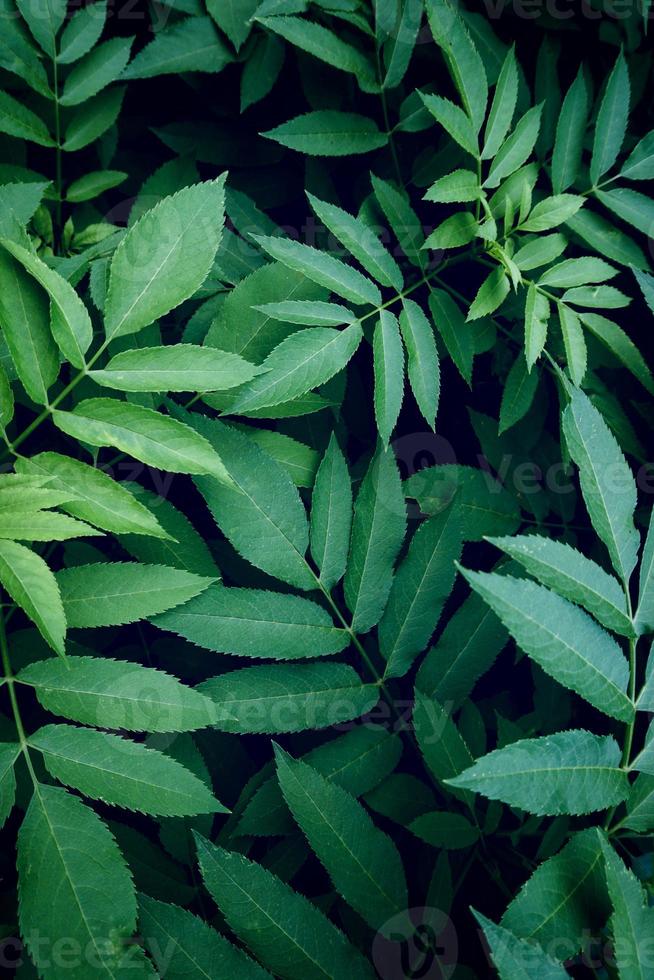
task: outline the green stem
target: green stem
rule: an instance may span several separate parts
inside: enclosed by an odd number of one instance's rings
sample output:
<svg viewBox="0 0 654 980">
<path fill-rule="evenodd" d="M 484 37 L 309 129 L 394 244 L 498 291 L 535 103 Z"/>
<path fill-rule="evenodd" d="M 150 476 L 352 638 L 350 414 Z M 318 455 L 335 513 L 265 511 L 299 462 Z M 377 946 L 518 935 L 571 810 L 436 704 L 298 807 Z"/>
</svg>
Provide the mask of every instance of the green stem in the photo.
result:
<svg viewBox="0 0 654 980">
<path fill-rule="evenodd" d="M 4 679 L 7 687 L 21 752 L 25 759 L 27 767 L 35 787 L 39 785 L 31 759 L 16 695 L 15 686 L 15 681 L 10 661 L 5 625 L 4 615 L 0 615 L 0 651 L 4 674 Z"/>
<path fill-rule="evenodd" d="M 56 198 L 56 217 L 55 244 L 59 243 L 61 239 L 62 227 L 62 198 L 63 188 L 62 165 L 61 132 L 61 119 L 59 95 L 59 73 L 57 56 L 55 55 L 53 62 L 53 84 L 56 150 L 55 148 L 55 176 Z"/>
</svg>

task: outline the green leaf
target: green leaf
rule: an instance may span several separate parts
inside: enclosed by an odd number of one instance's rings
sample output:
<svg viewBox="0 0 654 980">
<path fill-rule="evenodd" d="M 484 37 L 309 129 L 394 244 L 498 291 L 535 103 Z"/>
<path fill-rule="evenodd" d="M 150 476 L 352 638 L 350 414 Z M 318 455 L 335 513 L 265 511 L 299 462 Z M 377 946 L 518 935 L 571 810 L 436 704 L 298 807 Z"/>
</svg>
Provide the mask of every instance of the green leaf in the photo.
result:
<svg viewBox="0 0 654 980">
<path fill-rule="evenodd" d="M 156 617 L 153 623 L 161 629 L 169 630 L 206 649 L 241 656 L 280 660 L 289 660 L 330 655 L 340 652 L 349 644 L 349 635 L 343 630 L 335 627 L 329 615 L 320 606 L 302 597 L 258 589 L 228 588 L 216 586 L 182 606 Z"/>
<path fill-rule="evenodd" d="M 323 224 L 374 279 L 382 285 L 392 287 L 398 292 L 402 290 L 404 283 L 401 269 L 374 232 L 362 219 L 354 216 L 336 206 L 307 193 L 307 196 L 316 215 Z"/>
<path fill-rule="evenodd" d="M 150 466 L 178 473 L 209 474 L 216 480 L 230 485 L 230 479 L 220 458 L 203 437 L 183 423 L 151 409 L 110 398 L 91 398 L 79 403 L 71 413 L 57 410 L 53 413 L 53 421 L 60 430 L 77 439 L 98 446 L 112 446 Z"/>
<path fill-rule="evenodd" d="M 449 785 L 478 792 L 491 799 L 497 799 L 512 806 L 540 815 L 582 814 L 605 809 L 624 801 L 629 789 L 626 773 L 620 768 L 621 750 L 616 741 L 609 736 L 597 736 L 583 730 L 574 730 L 532 739 L 524 739 L 487 754 L 458 776 L 446 781 Z"/>
<path fill-rule="evenodd" d="M 476 158 L 479 156 L 478 139 L 472 123 L 465 111 L 448 99 L 428 93 L 418 92 L 423 104 L 446 131 L 464 150 Z"/>
<path fill-rule="evenodd" d="M 131 937 L 136 927 L 136 902 L 131 874 L 110 831 L 94 812 L 65 790 L 47 785 L 37 785 L 18 836 L 18 870 L 20 885 L 19 915 L 21 931 L 39 971 L 53 980 L 81 980 L 88 971 L 88 960 L 80 959 L 77 968 L 66 957 L 57 967 L 52 964 L 52 946 L 65 937 L 91 958 L 96 976 L 105 980 L 152 977 L 152 973 L 140 951 L 135 957 Z M 97 890 L 98 874 L 102 875 L 103 889 Z"/>
<path fill-rule="evenodd" d="M 141 620 L 186 602 L 204 591 L 211 584 L 212 579 L 174 568 L 130 562 L 115 562 L 90 564 L 64 569 L 57 574 L 57 580 L 61 593 L 67 620 L 71 627 L 93 627 L 125 624 Z"/>
<path fill-rule="evenodd" d="M 404 194 L 391 184 L 371 174 L 371 180 L 375 196 L 381 209 L 406 256 L 413 265 L 422 268 L 422 258 L 420 251 L 424 244 L 425 238 L 421 222 Z"/>
<path fill-rule="evenodd" d="M 248 36 L 251 26 L 250 21 L 255 12 L 258 5 L 258 0 L 228 0 L 221 2 L 211 0 L 207 5 L 207 9 L 216 23 L 227 36 L 238 51 Z"/>
<path fill-rule="evenodd" d="M 404 298 L 402 311 L 399 318 L 399 322 L 408 357 L 407 372 L 412 391 L 425 421 L 434 430 L 440 394 L 440 364 L 432 326 L 419 305 L 412 300 Z"/>
<path fill-rule="evenodd" d="M 646 774 L 639 774 L 635 782 L 631 785 L 630 794 L 626 804 L 627 813 L 621 822 L 624 826 L 639 833 L 650 831 L 654 826 L 654 777 Z"/>
<path fill-rule="evenodd" d="M 211 18 L 207 16 L 191 16 L 182 19 L 157 32 L 153 40 L 140 51 L 123 72 L 121 77 L 126 80 L 139 79 L 184 72 L 220 72 L 232 59 L 230 52 L 217 31 Z"/>
<path fill-rule="evenodd" d="M 311 554 L 320 572 L 320 580 L 329 591 L 344 576 L 346 568 L 352 518 L 352 488 L 347 463 L 332 432 L 328 447 L 317 471 L 312 496 L 310 522 L 310 546 Z"/>
<path fill-rule="evenodd" d="M 534 237 L 516 251 L 512 260 L 521 271 L 527 271 L 554 262 L 564 251 L 567 246 L 567 239 L 561 233 Z"/>
<path fill-rule="evenodd" d="M 133 39 L 116 37 L 104 42 L 97 46 L 80 60 L 67 76 L 60 99 L 61 104 L 65 106 L 79 105 L 94 96 L 122 74 L 128 62 Z"/>
<path fill-rule="evenodd" d="M 548 269 L 538 278 L 538 284 L 562 288 L 570 288 L 595 283 L 604 282 L 617 274 L 617 270 L 602 259 L 590 255 L 577 258 L 564 260 Z"/>
<path fill-rule="evenodd" d="M 306 300 L 288 300 L 278 302 L 262 304 L 253 308 L 266 316 L 282 322 L 310 326 L 339 326 L 352 323 L 356 319 L 354 314 L 347 308 L 337 303 Z"/>
<path fill-rule="evenodd" d="M 550 230 L 569 220 L 585 203 L 585 199 L 578 195 L 560 193 L 561 194 L 546 198 L 540 201 L 531 211 L 527 219 L 520 224 L 520 230 L 527 232 L 538 233 Z"/>
<path fill-rule="evenodd" d="M 76 538 L 101 535 L 100 531 L 71 517 L 62 514 L 43 511 L 37 513 L 27 512 L 10 514 L 0 512 L 0 539 L 7 539 L 33 541 L 44 541 L 48 542 L 63 541 Z"/>
<path fill-rule="evenodd" d="M 621 219 L 648 236 L 651 232 L 654 219 L 654 201 L 649 197 L 630 188 L 617 188 L 609 191 L 598 190 L 595 195 L 601 203 Z"/>
<path fill-rule="evenodd" d="M 43 559 L 25 546 L 11 541 L 0 540 L 0 582 L 9 595 L 34 623 L 49 646 L 62 656 L 64 655 L 64 642 L 66 630 L 66 620 L 57 580 Z"/>
<path fill-rule="evenodd" d="M 540 129 L 542 105 L 538 105 L 530 109 L 520 118 L 512 132 L 504 142 L 493 160 L 487 177 L 483 186 L 493 188 L 498 187 L 502 180 L 511 175 L 523 165 L 533 151 Z"/>
<path fill-rule="evenodd" d="M 379 319 L 375 326 L 373 344 L 374 374 L 374 406 L 377 426 L 383 445 L 387 447 L 398 419 L 404 392 L 404 350 L 399 326 L 397 318 L 386 310 L 381 310 Z"/>
<path fill-rule="evenodd" d="M 574 184 L 577 178 L 581 164 L 583 145 L 588 109 L 588 95 L 582 68 L 580 69 L 573 83 L 566 94 L 560 111 L 556 129 L 556 136 L 552 158 L 552 185 L 556 194 L 561 194 Z"/>
<path fill-rule="evenodd" d="M 92 341 L 93 329 L 89 314 L 81 299 L 70 284 L 54 270 L 49 268 L 40 258 L 20 245 L 3 238 L 0 243 L 44 289 L 50 298 L 51 320 L 51 330 L 55 340 L 65 358 L 78 368 L 84 368 L 84 356 Z"/>
<path fill-rule="evenodd" d="M 16 460 L 17 473 L 39 475 L 49 479 L 49 488 L 61 491 L 69 497 L 58 506 L 75 517 L 109 531 L 164 537 L 166 533 L 153 514 L 134 497 L 125 487 L 97 468 L 54 452 L 45 452 L 33 457 Z"/>
<path fill-rule="evenodd" d="M 273 973 L 282 975 L 290 980 L 323 980 L 327 976 L 340 976 L 358 980 L 371 980 L 372 972 L 367 963 L 341 932 L 314 905 L 269 871 L 239 854 L 221 849 L 196 834 L 200 867 L 206 886 L 231 929 Z"/>
<path fill-rule="evenodd" d="M 439 783 L 458 775 L 474 763 L 469 749 L 452 718 L 449 709 L 444 708 L 437 700 L 428 698 L 416 690 L 412 720 L 417 741 L 427 767 Z"/>
<path fill-rule="evenodd" d="M 240 103 L 241 112 L 245 112 L 249 107 L 260 101 L 268 95 L 274 86 L 282 69 L 285 58 L 285 46 L 279 39 L 271 35 L 262 35 L 257 38 L 251 54 L 246 62 L 241 76 Z"/>
<path fill-rule="evenodd" d="M 423 199 L 436 203 L 457 203 L 478 201 L 481 197 L 482 193 L 477 174 L 470 170 L 464 169 L 457 169 L 434 182 L 425 194 Z"/>
<path fill-rule="evenodd" d="M 181 816 L 225 811 L 202 781 L 174 759 L 158 751 L 115 735 L 65 724 L 46 725 L 29 737 L 29 745 L 41 753 L 47 769 L 53 777 L 87 796 L 129 809 L 160 816 Z"/>
<path fill-rule="evenodd" d="M 73 203 L 77 203 L 90 200 L 115 187 L 127 180 L 128 174 L 122 171 L 112 170 L 101 170 L 88 173 L 69 184 L 66 194 L 66 200 Z"/>
<path fill-rule="evenodd" d="M 624 330 L 612 321 L 601 315 L 584 311 L 579 314 L 583 324 L 596 336 L 612 354 L 618 360 L 634 375 L 650 394 L 654 394 L 654 378 L 651 371 L 642 354 Z"/>
<path fill-rule="evenodd" d="M 3 827 L 15 804 L 16 788 L 16 780 L 14 770 L 14 765 L 20 752 L 19 744 L 1 743 L 0 748 L 0 828 Z"/>
<path fill-rule="evenodd" d="M 511 126 L 517 101 L 519 79 L 515 53 L 515 46 L 511 46 L 507 53 L 498 79 L 485 130 L 484 146 L 481 155 L 481 159 L 493 159 L 498 152 Z"/>
<path fill-rule="evenodd" d="M 431 811 L 420 815 L 411 821 L 409 825 L 411 832 L 432 846 L 439 849 L 454 850 L 471 848 L 479 839 L 480 831 L 467 818 L 460 814 L 446 811 Z"/>
<path fill-rule="evenodd" d="M 626 692 L 629 672 L 625 657 L 615 640 L 581 609 L 542 586 L 530 581 L 492 573 L 478 573 L 461 570 L 469 583 L 490 605 L 522 649 L 549 674 L 559 682 L 575 691 L 602 712 L 626 723 L 633 717 L 634 707 Z"/>
<path fill-rule="evenodd" d="M 452 464 L 445 464 L 426 468 L 415 473 L 405 483 L 405 495 L 418 501 L 422 514 L 438 514 L 449 506 L 459 506 L 461 515 L 461 529 L 465 540 L 479 540 L 486 535 L 501 533 L 513 533 L 520 523 L 519 512 L 515 499 L 489 472 L 471 467 Z"/>
<path fill-rule="evenodd" d="M 303 51 L 324 62 L 338 69 L 355 75 L 363 91 L 374 92 L 379 90 L 379 85 L 376 81 L 374 69 L 370 60 L 357 48 L 343 40 L 335 33 L 321 24 L 298 17 L 278 17 L 267 18 L 259 16 L 258 20 L 265 27 Z"/>
<path fill-rule="evenodd" d="M 607 628 L 626 636 L 633 636 L 633 626 L 627 610 L 625 594 L 617 580 L 599 565 L 566 543 L 533 534 L 510 537 L 488 539 L 496 546 L 500 548 L 518 562 L 539 581 L 572 602 L 582 606 Z"/>
<path fill-rule="evenodd" d="M 55 142 L 43 120 L 20 102 L 5 92 L 0 92 L 0 132 L 5 133 L 10 136 L 25 140 L 46 147 L 55 147 Z"/>
<path fill-rule="evenodd" d="M 376 827 L 362 805 L 336 784 L 327 780 L 308 764 L 294 759 L 276 747 L 277 775 L 287 804 L 312 849 L 326 869 L 336 889 L 373 929 L 383 929 L 388 919 L 406 910 L 408 898 L 404 871 L 399 854 L 392 840 Z"/>
<path fill-rule="evenodd" d="M 436 627 L 445 602 L 451 592 L 456 574 L 454 564 L 461 556 L 462 544 L 458 510 L 452 508 L 420 525 L 413 537 L 407 554 L 399 566 L 392 584 L 388 602 L 378 629 L 380 651 L 386 662 L 385 677 L 403 676 L 410 668 L 417 655 L 424 649 Z"/>
<path fill-rule="evenodd" d="M 649 906 L 647 894 L 635 874 L 626 867 L 609 844 L 602 838 L 601 843 L 605 861 L 607 888 L 614 909 L 609 924 L 614 940 L 615 960 L 621 980 L 646 980 L 649 970 L 649 948 L 654 927 L 654 911 Z"/>
<path fill-rule="evenodd" d="M 241 980 L 266 980 L 271 975 L 192 912 L 178 906 L 157 901 L 146 895 L 140 895 L 138 900 L 140 927 L 144 942 L 160 974 L 168 980 L 205 980 L 210 977 L 227 976 L 236 976 Z"/>
<path fill-rule="evenodd" d="M 480 287 L 470 308 L 466 319 L 468 322 L 494 313 L 506 298 L 510 291 L 510 283 L 503 266 L 498 266 L 494 271 L 490 273 Z"/>
<path fill-rule="evenodd" d="M 364 336 L 359 322 L 354 322 L 341 331 L 325 327 L 314 327 L 297 331 L 283 341 L 270 353 L 261 366 L 262 373 L 253 380 L 242 386 L 229 410 L 231 414 L 239 414 L 278 405 L 292 400 L 325 383 L 345 367 L 354 354 Z"/>
<path fill-rule="evenodd" d="M 66 3 L 62 0 L 48 0 L 44 3 L 40 3 L 36 0 L 18 0 L 17 5 L 20 12 L 35 39 L 45 53 L 54 58 L 56 50 L 56 36 L 66 18 Z"/>
<path fill-rule="evenodd" d="M 455 5 L 448 0 L 428 0 L 426 6 L 429 23 L 434 39 L 443 52 L 451 75 L 462 99 L 463 105 L 474 126 L 476 132 L 478 132 L 485 116 L 488 96 L 488 87 L 486 73 L 483 62 Z"/>
<path fill-rule="evenodd" d="M 629 114 L 630 100 L 630 85 L 628 67 L 623 53 L 621 50 L 608 80 L 601 102 L 597 117 L 590 168 L 590 176 L 594 187 L 598 181 L 615 163 L 623 143 Z"/>
<path fill-rule="evenodd" d="M 273 258 L 295 271 L 353 303 L 377 306 L 381 304 L 381 295 L 377 286 L 357 270 L 329 254 L 302 243 L 285 238 L 254 235 L 254 240 Z"/>
<path fill-rule="evenodd" d="M 89 372 L 90 377 L 98 384 L 123 391 L 193 391 L 197 392 L 226 390 L 249 382 L 261 370 L 234 353 L 188 344 L 172 344 L 164 347 L 152 347 L 123 351 L 115 355 L 103 369 Z"/>
<path fill-rule="evenodd" d="M 107 12 L 107 0 L 100 0 L 80 9 L 70 18 L 61 35 L 59 42 L 57 60 L 59 64 L 70 64 L 82 57 L 95 46 L 101 35 L 105 24 Z"/>
<path fill-rule="evenodd" d="M 288 472 L 296 486 L 309 488 L 313 486 L 319 460 L 319 453 L 305 444 L 281 432 L 268 429 L 260 429 L 242 425 L 242 431 L 266 453 L 273 458 Z M 298 404 L 298 398 L 294 402 L 282 404 Z M 261 409 L 261 414 L 265 416 L 265 411 Z M 278 410 L 276 405 L 273 414 Z"/>
<path fill-rule="evenodd" d="M 557 305 L 567 363 L 573 383 L 578 387 L 582 384 L 587 365 L 587 350 L 584 335 L 579 317 L 576 312 L 564 303 L 560 301 Z"/>
<path fill-rule="evenodd" d="M 297 490 L 287 472 L 277 462 L 243 434 L 217 421 L 194 415 L 188 419 L 219 450 L 233 485 L 225 486 L 212 479 L 197 479 L 196 483 L 221 531 L 245 559 L 269 574 L 305 591 L 316 589 L 316 578 L 308 566 L 305 557 L 308 544 L 308 528 L 305 510 Z"/>
<path fill-rule="evenodd" d="M 195 293 L 209 273 L 221 240 L 224 223 L 224 192 L 225 174 L 217 179 L 187 187 L 164 199 L 151 210 L 145 213 L 129 230 L 118 246 L 111 261 L 105 309 L 105 327 L 107 340 L 136 332 L 172 310 Z"/>
<path fill-rule="evenodd" d="M 631 180 L 648 180 L 654 178 L 654 132 L 649 132 L 646 136 L 641 139 L 622 166 L 620 175 Z"/>
<path fill-rule="evenodd" d="M 459 372 L 465 381 L 470 386 L 472 378 L 473 361 L 475 350 L 473 338 L 471 330 L 456 303 L 448 293 L 443 290 L 432 288 L 429 295 L 429 306 L 434 324 L 448 352 Z"/>
<path fill-rule="evenodd" d="M 531 366 L 522 355 L 518 355 L 513 363 L 506 380 L 501 402 L 498 431 L 500 435 L 521 420 L 530 409 L 539 383 L 538 373 L 529 371 Z M 526 347 L 536 346 L 533 335 L 533 315 L 525 324 L 525 329 L 530 331 L 529 337 L 526 341 Z M 533 358 L 533 349 L 529 349 L 529 356 Z"/>
<path fill-rule="evenodd" d="M 62 147 L 64 151 L 72 152 L 84 148 L 105 133 L 115 122 L 120 112 L 125 92 L 125 86 L 115 86 L 100 93 L 82 104 L 71 116 L 65 130 L 65 137 Z"/>
<path fill-rule="evenodd" d="M 303 731 L 330 727 L 359 717 L 372 709 L 379 699 L 379 688 L 373 684 L 365 684 L 351 667 L 344 664 L 317 662 L 313 663 L 261 665 L 227 672 L 203 682 L 198 689 L 217 703 L 219 712 L 218 728 L 233 733 L 276 733 Z"/>
<path fill-rule="evenodd" d="M 329 109 L 304 113 L 261 134 L 263 136 L 296 151 L 313 156 L 348 156 L 354 154 L 365 154 L 386 145 L 388 141 L 388 135 L 380 130 L 373 119 L 356 113 Z"/>
<path fill-rule="evenodd" d="M 562 966 L 553 959 L 539 946 L 519 938 L 503 927 L 494 923 L 480 913 L 473 910 L 476 920 L 483 929 L 485 938 L 489 945 L 494 964 L 501 980 L 529 980 L 536 975 L 541 980 L 565 980 L 569 975 Z"/>
<path fill-rule="evenodd" d="M 388 48 L 385 48 L 385 61 L 387 68 L 383 83 L 383 89 L 390 89 L 399 85 L 406 74 L 415 46 L 422 19 L 423 6 L 420 0 L 406 0 L 403 6 L 402 13 L 394 36 L 391 40 Z"/>
<path fill-rule="evenodd" d="M 49 307 L 45 293 L 19 263 L 4 250 L 0 250 L 0 321 L 3 337 L 6 342 L 17 374 L 29 397 L 38 404 L 46 404 L 48 400 L 48 390 L 59 374 L 59 354 L 51 334 Z"/>
<path fill-rule="evenodd" d="M 450 249 L 470 244 L 476 237 L 478 230 L 478 223 L 473 214 L 469 212 L 461 212 L 446 219 L 429 235 L 422 248 L 429 248 L 436 251 Z"/>
<path fill-rule="evenodd" d="M 609 910 L 605 887 L 604 862 L 600 834 L 595 828 L 576 833 L 560 852 L 540 865 L 508 907 L 501 921 L 502 926 L 521 938 L 539 943 L 544 949 L 559 948 L 558 944 L 565 944 L 565 956 L 574 955 L 586 941 L 586 937 L 605 925 Z"/>
<path fill-rule="evenodd" d="M 566 222 L 566 227 L 581 238 L 600 254 L 614 261 L 626 266 L 634 266 L 639 269 L 648 268 L 648 262 L 641 248 L 631 237 L 599 215 L 589 210 L 585 207 Z"/>
<path fill-rule="evenodd" d="M 417 687 L 442 703 L 457 707 L 471 691 L 479 678 L 493 663 L 507 642 L 508 636 L 501 622 L 486 603 L 476 593 L 472 593 L 462 604 L 447 623 L 435 646 L 429 650 L 420 667 L 417 677 Z"/>
<path fill-rule="evenodd" d="M 649 632 L 654 632 L 654 508 L 650 515 L 649 528 L 642 554 L 639 578 L 639 591 L 638 604 L 634 618 L 634 625 L 638 633 Z"/>
<path fill-rule="evenodd" d="M 360 487 L 355 506 L 350 551 L 344 582 L 344 592 L 347 605 L 352 614 L 352 629 L 359 633 L 365 633 L 378 623 L 384 611 L 392 585 L 394 564 L 404 539 L 406 527 L 406 509 L 397 465 L 391 450 L 379 452 L 372 460 Z"/>
<path fill-rule="evenodd" d="M 197 730 L 211 725 L 215 718 L 215 707 L 207 698 L 163 671 L 128 662 L 87 656 L 74 656 L 65 660 L 49 659 L 30 664 L 17 675 L 17 682 L 33 687 L 40 703 L 48 711 L 85 725 L 120 730 L 154 732 L 181 732 Z"/>
<path fill-rule="evenodd" d="M 608 549 L 614 568 L 624 582 L 628 580 L 637 561 L 639 545 L 639 535 L 633 524 L 633 515 L 636 503 L 636 487 L 633 477 L 619 446 L 601 415 L 582 391 L 575 390 L 563 415 L 563 430 L 570 455 L 579 468 L 579 477 L 583 497 L 595 530 Z"/>
</svg>

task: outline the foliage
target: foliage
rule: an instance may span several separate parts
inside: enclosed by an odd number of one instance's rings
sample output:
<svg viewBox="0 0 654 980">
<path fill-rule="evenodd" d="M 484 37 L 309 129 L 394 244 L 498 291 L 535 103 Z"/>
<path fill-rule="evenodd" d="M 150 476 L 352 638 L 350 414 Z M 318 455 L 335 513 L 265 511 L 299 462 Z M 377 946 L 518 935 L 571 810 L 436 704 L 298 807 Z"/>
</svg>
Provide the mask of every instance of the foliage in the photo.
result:
<svg viewBox="0 0 654 980">
<path fill-rule="evenodd" d="M 0 926 L 18 977 L 125 980 L 130 977 L 363 978 L 408 975 L 531 977 L 650 977 L 654 830 L 654 681 L 646 649 L 654 626 L 654 524 L 646 446 L 654 384 L 646 353 L 654 302 L 649 243 L 654 220 L 649 3 L 636 4 L 619 18 L 598 1 L 591 17 L 492 15 L 449 0 L 168 0 L 133 17 L 101 0 L 73 8 L 62 0 L 2 0 L 0 7 L 0 424 L 3 443 L 0 483 L 0 820 L 3 844 Z"/>
</svg>

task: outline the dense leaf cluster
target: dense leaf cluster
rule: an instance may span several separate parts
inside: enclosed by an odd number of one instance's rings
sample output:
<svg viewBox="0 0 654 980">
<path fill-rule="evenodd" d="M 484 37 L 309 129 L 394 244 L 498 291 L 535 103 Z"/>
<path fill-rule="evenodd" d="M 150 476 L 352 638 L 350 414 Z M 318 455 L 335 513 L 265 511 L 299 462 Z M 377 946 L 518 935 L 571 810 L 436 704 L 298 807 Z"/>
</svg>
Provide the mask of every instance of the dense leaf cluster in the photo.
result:
<svg viewBox="0 0 654 980">
<path fill-rule="evenodd" d="M 406 976 L 532 978 L 653 977 L 654 675 L 646 657 L 654 622 L 654 532 L 648 452 L 654 385 L 647 346 L 654 304 L 650 242 L 654 237 L 654 140 L 647 0 L 617 15 L 600 1 L 572 20 L 545 8 L 537 18 L 438 0 L 175 0 L 144 9 L 57 0 L 0 0 L 0 588 L 0 826 L 0 973 L 54 980 L 161 978 L 352 980 Z"/>
</svg>

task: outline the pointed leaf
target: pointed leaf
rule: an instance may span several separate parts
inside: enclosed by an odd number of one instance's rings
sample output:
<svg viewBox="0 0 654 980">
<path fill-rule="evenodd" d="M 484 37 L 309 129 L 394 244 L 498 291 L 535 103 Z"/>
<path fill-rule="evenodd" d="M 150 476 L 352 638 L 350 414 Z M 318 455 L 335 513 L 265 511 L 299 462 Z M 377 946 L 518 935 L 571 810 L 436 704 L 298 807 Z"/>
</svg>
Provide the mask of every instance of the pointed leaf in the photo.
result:
<svg viewBox="0 0 654 980">
<path fill-rule="evenodd" d="M 594 186 L 615 162 L 623 143 L 627 125 L 630 103 L 630 85 L 628 68 L 624 55 L 621 51 L 609 76 L 597 117 L 590 169 L 590 175 Z"/>
<path fill-rule="evenodd" d="M 0 582 L 10 596 L 35 624 L 46 642 L 60 655 L 64 656 L 64 641 L 66 629 L 66 619 L 57 580 L 43 559 L 25 546 L 11 541 L 0 540 Z"/>
<path fill-rule="evenodd" d="M 373 348 L 375 387 L 374 396 L 375 415 L 378 430 L 384 446 L 388 446 L 399 415 L 404 393 L 404 350 L 397 318 L 386 310 L 382 310 L 374 331 Z"/>
<path fill-rule="evenodd" d="M 351 481 L 346 461 L 332 432 L 328 447 L 316 475 L 312 497 L 310 525 L 310 546 L 311 554 L 320 572 L 320 580 L 329 591 L 345 575 L 352 519 L 352 494 Z"/>
<path fill-rule="evenodd" d="M 405 299 L 399 321 L 402 334 L 408 357 L 408 377 L 416 401 L 425 420 L 433 430 L 438 409 L 440 390 L 440 364 L 432 326 L 420 307 L 413 300 Z"/>
</svg>

